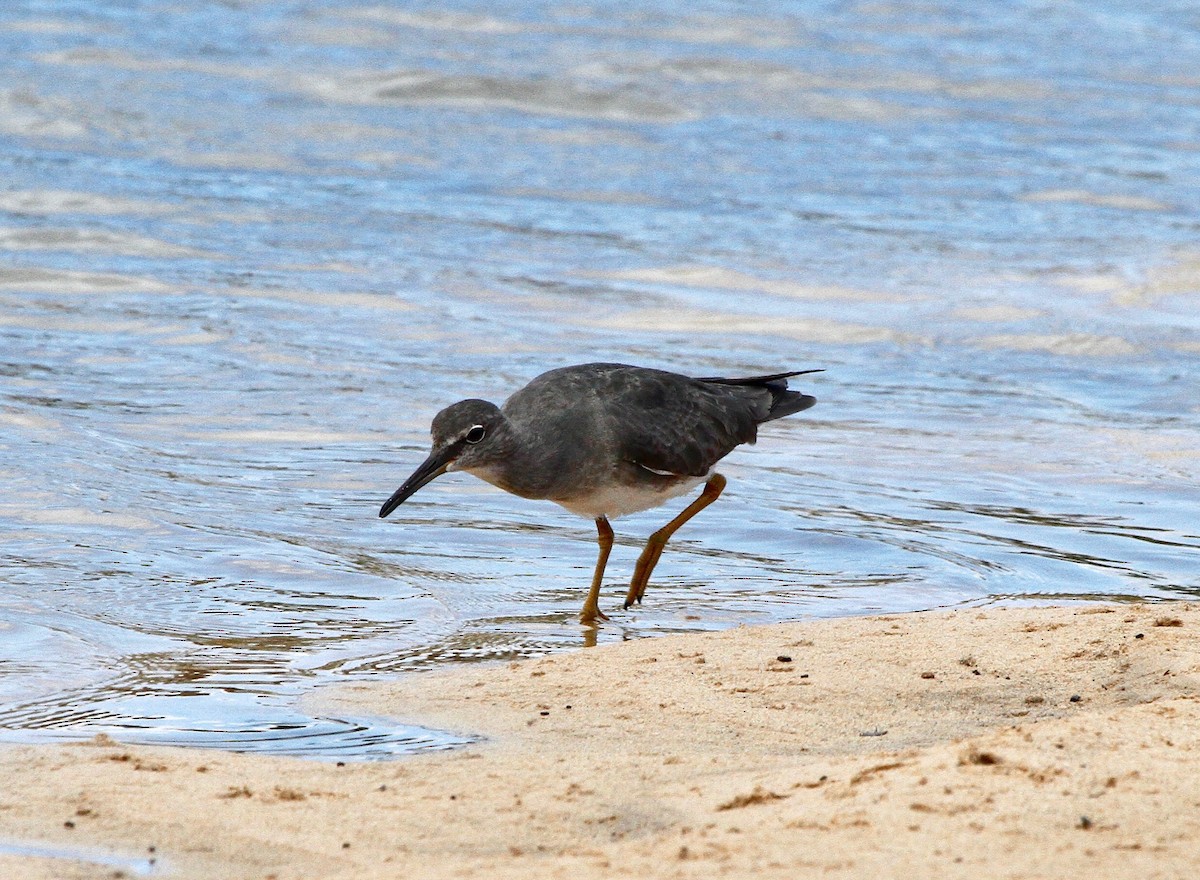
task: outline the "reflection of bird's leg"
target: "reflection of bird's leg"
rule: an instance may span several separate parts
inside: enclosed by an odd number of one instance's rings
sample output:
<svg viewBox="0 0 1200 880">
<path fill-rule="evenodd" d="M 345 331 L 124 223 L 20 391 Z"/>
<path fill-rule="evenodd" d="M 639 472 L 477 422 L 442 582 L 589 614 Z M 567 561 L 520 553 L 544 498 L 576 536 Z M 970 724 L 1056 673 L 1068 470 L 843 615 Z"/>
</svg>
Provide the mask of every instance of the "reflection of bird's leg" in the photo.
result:
<svg viewBox="0 0 1200 880">
<path fill-rule="evenodd" d="M 635 571 L 623 607 L 627 609 L 635 602 L 641 603 L 650 576 L 670 537 L 687 521 L 718 498 L 728 482 L 722 475 L 714 473 L 709 479 L 700 495 L 679 514 L 663 527 L 651 535 L 636 564 Z"/>
<path fill-rule="evenodd" d="M 608 620 L 607 616 L 600 611 L 598 601 L 603 576 L 614 538 L 614 533 L 607 519 L 602 515 L 595 520 L 598 534 L 599 553 L 593 578 L 588 595 L 580 614 L 580 623 L 593 624 L 598 620 Z"/>
</svg>

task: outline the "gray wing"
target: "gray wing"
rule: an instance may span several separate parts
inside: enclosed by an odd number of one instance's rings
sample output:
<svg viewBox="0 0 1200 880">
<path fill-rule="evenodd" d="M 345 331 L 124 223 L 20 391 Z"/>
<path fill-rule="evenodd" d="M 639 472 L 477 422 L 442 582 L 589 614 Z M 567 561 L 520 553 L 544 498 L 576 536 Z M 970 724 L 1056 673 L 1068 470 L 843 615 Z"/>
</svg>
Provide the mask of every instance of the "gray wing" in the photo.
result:
<svg viewBox="0 0 1200 880">
<path fill-rule="evenodd" d="M 606 405 L 610 428 L 617 438 L 621 458 L 654 471 L 678 475 L 703 476 L 722 458 L 739 445 L 756 441 L 758 423 L 769 417 L 773 397 L 766 388 L 710 384 L 671 373 L 640 369 L 628 375 L 610 374 Z"/>
<path fill-rule="evenodd" d="M 664 474 L 701 477 L 739 444 L 755 442 L 759 423 L 807 408 L 815 402 L 811 397 L 787 390 L 786 374 L 734 379 L 693 379 L 679 374 L 621 364 L 595 363 L 556 369 L 540 375 L 506 401 L 502 409 L 532 436 L 555 440 L 538 452 L 553 459 L 555 469 L 567 475 L 593 467 L 606 468 L 616 461 L 628 462 Z M 603 449 L 610 457 L 606 463 L 598 461 L 587 450 Z"/>
</svg>

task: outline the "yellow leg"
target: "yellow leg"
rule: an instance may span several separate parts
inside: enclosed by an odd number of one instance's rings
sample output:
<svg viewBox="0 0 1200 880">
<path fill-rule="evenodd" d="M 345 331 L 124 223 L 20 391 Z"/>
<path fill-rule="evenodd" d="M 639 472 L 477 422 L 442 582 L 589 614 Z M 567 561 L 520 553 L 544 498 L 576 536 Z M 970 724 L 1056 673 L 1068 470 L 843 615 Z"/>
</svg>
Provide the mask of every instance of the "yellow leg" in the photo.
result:
<svg viewBox="0 0 1200 880">
<path fill-rule="evenodd" d="M 635 602 L 641 602 L 651 574 L 661 555 L 670 537 L 687 521 L 718 498 L 726 485 L 726 480 L 721 474 L 713 474 L 707 482 L 699 497 L 666 525 L 651 535 L 637 562 L 634 574 L 623 607 L 627 609 Z"/>
<path fill-rule="evenodd" d="M 598 602 L 603 576 L 614 538 L 614 533 L 607 519 L 602 516 L 595 520 L 598 532 L 599 553 L 593 578 L 588 595 L 580 614 L 580 622 L 586 624 L 593 624 L 598 620 L 608 620 L 607 616 L 600 611 Z"/>
</svg>

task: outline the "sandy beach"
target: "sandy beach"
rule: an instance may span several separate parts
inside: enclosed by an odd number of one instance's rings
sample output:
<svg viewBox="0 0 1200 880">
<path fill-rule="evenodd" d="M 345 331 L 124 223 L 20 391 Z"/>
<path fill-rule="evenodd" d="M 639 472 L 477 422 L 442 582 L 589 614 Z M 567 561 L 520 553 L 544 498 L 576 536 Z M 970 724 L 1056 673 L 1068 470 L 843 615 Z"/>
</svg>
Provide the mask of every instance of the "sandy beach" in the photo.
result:
<svg viewBox="0 0 1200 880">
<path fill-rule="evenodd" d="M 500 666 L 462 668 L 345 689 L 321 699 L 481 737 L 474 746 L 390 762 L 337 765 L 200 750 L 132 747 L 106 740 L 60 746 L 7 747 L 0 752 L 0 875 L 11 879 L 139 876 L 192 878 L 729 877 L 1183 877 L 1200 871 L 1200 604 L 1173 603 L 994 608 L 795 623 L 644 640 Z"/>
</svg>

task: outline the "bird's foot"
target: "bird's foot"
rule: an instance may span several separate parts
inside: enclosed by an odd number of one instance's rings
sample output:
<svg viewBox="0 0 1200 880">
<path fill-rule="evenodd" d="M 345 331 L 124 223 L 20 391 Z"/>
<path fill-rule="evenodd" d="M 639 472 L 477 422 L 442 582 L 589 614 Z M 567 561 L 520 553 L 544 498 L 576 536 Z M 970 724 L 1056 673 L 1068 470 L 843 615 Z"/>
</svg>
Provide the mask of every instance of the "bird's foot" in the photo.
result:
<svg viewBox="0 0 1200 880">
<path fill-rule="evenodd" d="M 597 605 L 590 607 L 586 605 L 581 611 L 579 617 L 581 624 L 587 626 L 596 626 L 598 622 L 609 620 L 609 617 L 602 612 Z"/>
<path fill-rule="evenodd" d="M 635 575 L 626 594 L 623 607 L 627 610 L 636 604 L 641 605 L 648 583 L 649 570 L 638 570 Z M 653 558 L 657 561 L 657 555 Z"/>
</svg>

